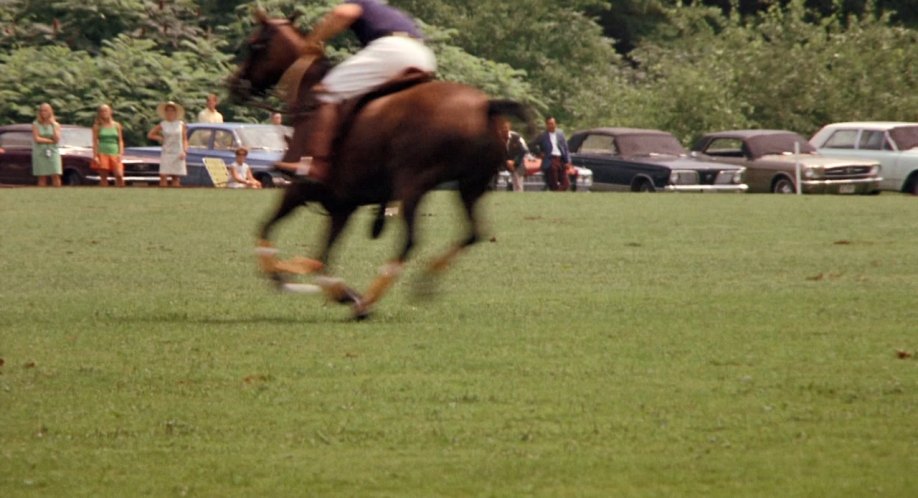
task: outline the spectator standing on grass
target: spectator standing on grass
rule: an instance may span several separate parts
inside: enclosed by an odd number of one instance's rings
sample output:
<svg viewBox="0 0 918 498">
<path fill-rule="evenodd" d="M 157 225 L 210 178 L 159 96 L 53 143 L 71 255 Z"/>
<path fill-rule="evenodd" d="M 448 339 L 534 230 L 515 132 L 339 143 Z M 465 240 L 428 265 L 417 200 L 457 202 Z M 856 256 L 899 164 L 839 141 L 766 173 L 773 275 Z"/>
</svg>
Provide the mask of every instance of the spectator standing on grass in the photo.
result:
<svg viewBox="0 0 918 498">
<path fill-rule="evenodd" d="M 507 154 L 505 166 L 511 176 L 512 187 L 514 192 L 520 192 L 524 191 L 523 184 L 526 172 L 524 161 L 525 156 L 529 152 L 526 143 L 518 133 L 512 131 L 511 124 L 508 120 L 504 120 L 501 124 L 500 133 L 507 149 Z"/>
<path fill-rule="evenodd" d="M 58 145 L 61 135 L 61 128 L 54 115 L 53 109 L 49 103 L 42 103 L 39 107 L 37 117 L 32 126 L 33 132 L 32 165 L 33 175 L 38 178 L 38 186 L 43 187 L 48 185 L 48 180 L 50 177 L 53 187 L 61 187 L 62 162 Z"/>
<path fill-rule="evenodd" d="M 541 169 L 543 173 L 547 187 L 552 191 L 565 191 L 569 189 L 570 184 L 567 172 L 572 166 L 568 145 L 562 131 L 557 128 L 556 120 L 552 115 L 545 119 L 546 130 L 537 139 L 536 143 L 542 159 Z"/>
<path fill-rule="evenodd" d="M 125 186 L 123 166 L 121 158 L 124 148 L 122 125 L 114 120 L 112 110 L 110 106 L 103 104 L 98 109 L 92 130 L 93 134 L 93 163 L 92 168 L 98 172 L 100 177 L 100 187 L 108 187 L 108 177 L 110 172 L 114 175 L 117 188 Z"/>
<path fill-rule="evenodd" d="M 226 187 L 231 188 L 249 188 L 258 189 L 263 186 L 259 181 L 255 179 L 249 165 L 245 162 L 248 152 L 247 148 L 241 147 L 235 151 L 235 160 L 228 168 L 230 177 Z"/>
<path fill-rule="evenodd" d="M 181 187 L 181 177 L 187 175 L 186 155 L 188 146 L 186 125 L 181 119 L 184 115 L 184 108 L 173 101 L 162 103 L 157 107 L 157 113 L 163 120 L 148 133 L 148 139 L 160 142 L 162 146 L 160 165 L 160 187 Z"/>
<path fill-rule="evenodd" d="M 208 94 L 206 102 L 206 108 L 200 111 L 197 117 L 197 121 L 203 123 L 224 123 L 223 116 L 216 108 L 218 103 L 218 98 L 216 94 Z"/>
</svg>

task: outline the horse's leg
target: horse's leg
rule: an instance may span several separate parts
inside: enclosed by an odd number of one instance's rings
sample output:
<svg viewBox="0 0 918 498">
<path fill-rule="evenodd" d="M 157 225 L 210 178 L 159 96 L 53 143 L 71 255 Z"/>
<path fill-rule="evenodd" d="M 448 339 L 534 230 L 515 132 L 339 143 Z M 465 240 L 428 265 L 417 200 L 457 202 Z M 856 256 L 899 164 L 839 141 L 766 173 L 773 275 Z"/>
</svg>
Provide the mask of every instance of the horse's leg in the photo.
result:
<svg viewBox="0 0 918 498">
<path fill-rule="evenodd" d="M 278 260 L 276 250 L 270 240 L 270 236 L 276 223 L 288 216 L 292 211 L 301 206 L 310 196 L 311 185 L 303 183 L 293 183 L 286 188 L 280 204 L 274 215 L 261 226 L 258 233 L 259 237 L 257 252 L 261 270 L 279 285 L 283 285 L 283 273 L 305 274 L 314 272 L 322 268 L 324 264 L 319 261 L 308 258 L 296 258 L 285 261 Z"/>
<path fill-rule="evenodd" d="M 331 214 L 324 245 L 319 257 L 319 261 L 327 269 L 329 263 L 333 246 L 341 235 L 356 207 L 349 207 L 341 210 L 336 210 Z M 357 292 L 346 286 L 343 280 L 325 275 L 316 278 L 315 282 L 323 291 L 330 300 L 342 304 L 358 304 L 361 298 Z"/>
<path fill-rule="evenodd" d="M 416 211 L 423 196 L 418 193 L 407 197 L 403 200 L 401 210 L 406 226 L 405 238 L 401 252 L 397 258 L 383 266 L 363 297 L 354 305 L 355 318 L 362 319 L 367 317 L 372 306 L 384 296 L 401 274 L 415 244 L 415 233 Z"/>
<path fill-rule="evenodd" d="M 468 224 L 468 235 L 445 254 L 431 263 L 430 270 L 439 272 L 445 270 L 456 256 L 464 249 L 480 241 L 481 237 L 479 224 L 476 212 L 476 207 L 479 200 L 484 194 L 487 188 L 487 183 L 460 186 L 460 195 L 466 215 L 466 220 Z"/>
<path fill-rule="evenodd" d="M 419 295 L 429 295 L 433 293 L 434 277 L 441 275 L 464 249 L 480 241 L 480 229 L 475 209 L 478 201 L 487 190 L 487 182 L 470 183 L 460 184 L 459 193 L 465 212 L 468 225 L 468 232 L 467 236 L 430 263 L 420 281 L 416 291 Z"/>
</svg>

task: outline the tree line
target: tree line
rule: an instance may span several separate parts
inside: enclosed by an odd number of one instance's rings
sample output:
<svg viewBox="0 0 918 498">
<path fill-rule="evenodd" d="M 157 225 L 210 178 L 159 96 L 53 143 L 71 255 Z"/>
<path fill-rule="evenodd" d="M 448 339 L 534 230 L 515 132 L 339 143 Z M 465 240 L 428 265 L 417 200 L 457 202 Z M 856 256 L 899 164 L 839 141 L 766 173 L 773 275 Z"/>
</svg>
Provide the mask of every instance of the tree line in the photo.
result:
<svg viewBox="0 0 918 498">
<path fill-rule="evenodd" d="M 575 0 L 563 3 L 544 0 L 479 0 L 389 0 L 418 18 L 439 60 L 441 78 L 473 84 L 492 95 L 526 101 L 542 114 L 554 114 L 565 129 L 605 125 L 651 127 L 672 131 L 686 142 L 708 130 L 747 127 L 783 128 L 809 134 L 825 122 L 852 119 L 918 119 L 916 81 L 918 8 L 903 0 L 715 0 L 688 2 L 677 0 Z M 62 122 L 89 125 L 100 102 L 112 104 L 131 144 L 142 144 L 147 130 L 155 123 L 155 104 L 167 99 L 177 100 L 194 113 L 203 106 L 206 93 L 220 92 L 242 41 L 253 28 L 250 13 L 255 1 L 103 0 L 76 2 L 57 0 L 0 0 L 0 123 L 31 122 L 39 102 L 51 102 Z M 338 0 L 264 0 L 257 2 L 275 16 L 298 14 L 297 23 L 306 30 Z M 220 108 L 228 120 L 265 120 L 264 111 L 224 105 Z M 344 37 L 328 48 L 331 58 L 338 61 L 357 48 L 354 39 Z"/>
</svg>

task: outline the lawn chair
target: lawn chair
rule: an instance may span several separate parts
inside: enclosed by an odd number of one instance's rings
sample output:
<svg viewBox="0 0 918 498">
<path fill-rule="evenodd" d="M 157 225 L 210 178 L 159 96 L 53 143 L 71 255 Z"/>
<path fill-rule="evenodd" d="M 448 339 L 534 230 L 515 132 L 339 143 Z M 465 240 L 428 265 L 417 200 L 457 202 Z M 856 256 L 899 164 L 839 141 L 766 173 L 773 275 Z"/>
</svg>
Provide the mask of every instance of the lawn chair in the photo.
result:
<svg viewBox="0 0 918 498">
<path fill-rule="evenodd" d="M 206 170 L 215 188 L 226 188 L 229 181 L 229 177 L 226 164 L 223 159 L 214 157 L 207 157 L 203 159 L 203 161 Z"/>
</svg>

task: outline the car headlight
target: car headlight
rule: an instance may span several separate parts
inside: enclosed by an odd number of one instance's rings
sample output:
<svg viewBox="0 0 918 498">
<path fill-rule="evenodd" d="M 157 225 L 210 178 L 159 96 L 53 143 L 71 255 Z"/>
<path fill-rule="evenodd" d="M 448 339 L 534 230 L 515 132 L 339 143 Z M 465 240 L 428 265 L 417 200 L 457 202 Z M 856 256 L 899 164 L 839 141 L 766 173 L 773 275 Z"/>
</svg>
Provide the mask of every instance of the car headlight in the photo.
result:
<svg viewBox="0 0 918 498">
<path fill-rule="evenodd" d="M 743 183 L 743 177 L 745 170 L 738 170 L 733 174 L 733 178 L 732 182 L 735 184 L 739 184 Z"/>
<path fill-rule="evenodd" d="M 811 179 L 815 178 L 818 176 L 818 172 L 816 168 L 810 167 L 804 167 L 802 173 L 804 178 Z"/>
<path fill-rule="evenodd" d="M 880 165 L 876 165 L 870 168 L 870 175 L 873 176 L 877 176 L 880 174 L 881 170 L 881 166 Z"/>
</svg>

